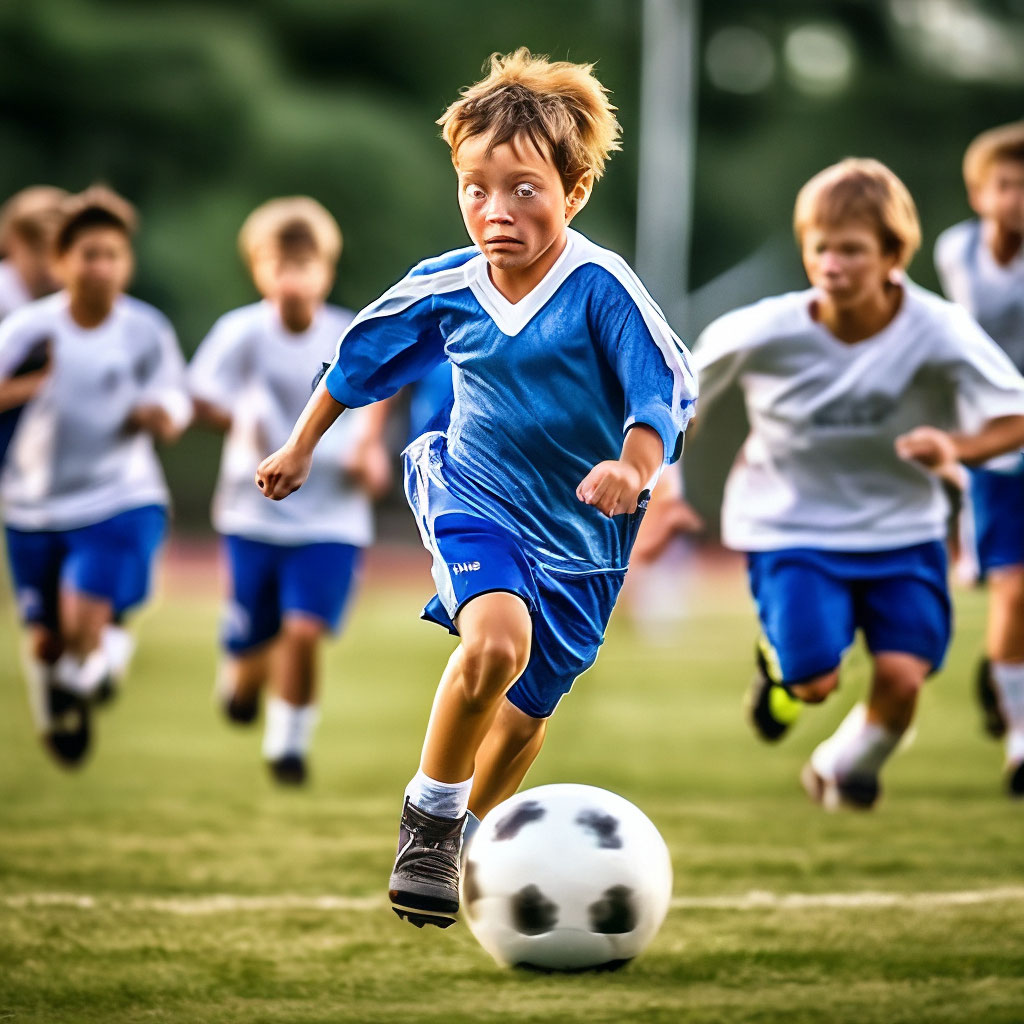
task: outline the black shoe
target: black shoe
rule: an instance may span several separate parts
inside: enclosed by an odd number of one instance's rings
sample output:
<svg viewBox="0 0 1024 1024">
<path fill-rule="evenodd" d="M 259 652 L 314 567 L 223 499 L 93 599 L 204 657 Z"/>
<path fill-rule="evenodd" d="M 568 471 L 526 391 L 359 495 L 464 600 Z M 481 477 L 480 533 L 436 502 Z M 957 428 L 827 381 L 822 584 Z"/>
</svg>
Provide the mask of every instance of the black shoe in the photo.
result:
<svg viewBox="0 0 1024 1024">
<path fill-rule="evenodd" d="M 275 760 L 268 761 L 268 766 L 275 780 L 280 784 L 288 786 L 302 786 L 307 780 L 308 772 L 305 760 L 302 756 L 294 753 L 289 753 Z"/>
<path fill-rule="evenodd" d="M 1013 799 L 1024 798 L 1024 760 L 1007 769 L 1006 782 L 1008 793 Z"/>
<path fill-rule="evenodd" d="M 991 674 L 991 664 L 989 658 L 982 658 L 979 662 L 976 670 L 975 683 L 975 695 L 981 710 L 984 730 L 992 737 L 998 739 L 1005 735 L 1007 726 L 999 702 L 997 693 L 993 685 Z"/>
<path fill-rule="evenodd" d="M 91 738 L 90 715 L 89 703 L 76 694 L 51 686 L 49 692 L 50 729 L 42 738 L 45 746 L 52 755 L 63 767 L 74 768 L 80 766 L 89 750 Z"/>
<path fill-rule="evenodd" d="M 258 717 L 260 709 L 259 691 L 258 690 L 249 697 L 244 699 L 235 694 L 231 694 L 222 701 L 222 707 L 225 715 L 232 722 L 239 725 L 249 725 L 255 722 Z"/>
<path fill-rule="evenodd" d="M 754 730 L 760 738 L 768 742 L 778 742 L 796 720 L 802 709 L 802 703 L 771 679 L 763 652 L 759 643 L 756 650 L 757 670 L 748 690 L 745 703 L 748 718 Z"/>
<path fill-rule="evenodd" d="M 461 843 L 466 816 L 456 819 L 441 818 L 423 811 L 414 805 L 406 798 L 401 819 L 398 850 L 389 884 L 389 898 L 397 915 L 418 927 L 428 924 L 446 928 L 455 923 L 459 905 L 459 876 Z"/>
<path fill-rule="evenodd" d="M 881 793 L 881 788 L 877 777 L 867 776 L 849 777 L 840 781 L 820 775 L 809 760 L 801 770 L 800 781 L 805 791 L 812 800 L 828 811 L 836 811 L 843 807 L 858 810 L 869 810 L 876 804 Z"/>
</svg>

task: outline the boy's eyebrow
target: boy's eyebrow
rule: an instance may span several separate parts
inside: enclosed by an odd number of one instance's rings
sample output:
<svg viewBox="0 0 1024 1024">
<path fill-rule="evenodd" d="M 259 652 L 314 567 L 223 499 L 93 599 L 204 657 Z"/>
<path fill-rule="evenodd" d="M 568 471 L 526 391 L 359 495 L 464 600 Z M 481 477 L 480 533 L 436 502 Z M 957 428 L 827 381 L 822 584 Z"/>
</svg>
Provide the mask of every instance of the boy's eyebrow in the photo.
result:
<svg viewBox="0 0 1024 1024">
<path fill-rule="evenodd" d="M 522 165 L 507 172 L 503 177 L 511 178 L 536 175 L 541 168 L 538 164 L 531 167 Z M 456 170 L 460 177 L 467 177 L 479 176 L 482 172 L 481 168 L 472 167 L 460 168 Z"/>
</svg>

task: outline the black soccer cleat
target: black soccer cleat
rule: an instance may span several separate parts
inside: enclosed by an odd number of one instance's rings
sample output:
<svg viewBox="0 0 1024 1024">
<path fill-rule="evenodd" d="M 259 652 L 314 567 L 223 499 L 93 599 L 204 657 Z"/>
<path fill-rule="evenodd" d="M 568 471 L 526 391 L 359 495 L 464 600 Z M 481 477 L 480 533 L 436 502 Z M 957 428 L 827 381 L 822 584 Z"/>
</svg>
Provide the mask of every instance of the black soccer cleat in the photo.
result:
<svg viewBox="0 0 1024 1024">
<path fill-rule="evenodd" d="M 461 843 L 466 816 L 456 819 L 441 818 L 424 811 L 414 805 L 406 797 L 401 818 L 398 850 L 389 883 L 389 898 L 396 915 L 418 927 L 429 925 L 446 928 L 455 923 L 459 907 L 459 879 Z"/>
<path fill-rule="evenodd" d="M 1015 765 L 1010 765 L 1007 770 L 1006 777 L 1006 783 L 1008 795 L 1014 799 L 1020 799 L 1024 798 L 1024 761 L 1020 761 Z"/>
<path fill-rule="evenodd" d="M 237 725 L 252 725 L 259 716 L 260 706 L 259 690 L 257 690 L 249 698 L 243 698 L 236 694 L 232 694 L 224 698 L 221 703 L 223 711 L 228 720 Z"/>
<path fill-rule="evenodd" d="M 999 703 L 998 696 L 992 681 L 990 659 L 983 657 L 977 665 L 975 680 L 975 695 L 981 711 L 984 731 L 997 740 L 1006 734 L 1007 725 Z"/>
<path fill-rule="evenodd" d="M 851 776 L 841 780 L 826 777 L 818 773 L 809 760 L 801 770 L 800 781 L 805 791 L 812 801 L 818 804 L 827 811 L 836 811 L 842 808 L 864 811 L 872 809 L 880 798 L 881 787 L 877 776 Z"/>
<path fill-rule="evenodd" d="M 771 678 L 766 660 L 760 644 L 756 647 L 756 673 L 748 689 L 745 704 L 748 719 L 756 734 L 767 742 L 776 742 L 783 737 L 802 711 L 802 703 Z"/>
<path fill-rule="evenodd" d="M 268 766 L 275 781 L 284 786 L 303 786 L 308 779 L 308 770 L 305 760 L 300 754 L 288 753 L 277 759 L 268 761 Z"/>
<path fill-rule="evenodd" d="M 90 748 L 91 734 L 90 710 L 88 702 L 76 694 L 50 685 L 49 696 L 50 728 L 42 737 L 44 745 L 59 764 L 67 768 L 77 768 L 82 764 Z"/>
</svg>

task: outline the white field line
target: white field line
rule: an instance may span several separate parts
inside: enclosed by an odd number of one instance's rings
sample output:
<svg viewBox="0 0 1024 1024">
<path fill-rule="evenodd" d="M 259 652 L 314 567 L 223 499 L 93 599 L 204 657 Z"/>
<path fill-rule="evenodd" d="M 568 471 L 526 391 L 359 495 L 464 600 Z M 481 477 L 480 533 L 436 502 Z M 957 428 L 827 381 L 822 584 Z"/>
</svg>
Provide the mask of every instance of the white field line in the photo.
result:
<svg viewBox="0 0 1024 1024">
<path fill-rule="evenodd" d="M 333 895 L 308 896 L 294 895 L 253 896 L 218 894 L 188 897 L 130 896 L 116 897 L 54 892 L 0 894 L 0 907 L 15 909 L 62 907 L 86 910 L 141 911 L 186 916 L 244 912 L 321 911 L 364 912 L 382 910 L 387 904 L 383 898 Z M 735 896 L 675 897 L 670 904 L 673 910 L 722 910 L 727 911 L 904 908 L 921 910 L 950 907 L 1024 902 L 1024 885 L 988 889 L 899 893 L 869 892 L 833 893 L 775 893 L 757 890 Z"/>
</svg>

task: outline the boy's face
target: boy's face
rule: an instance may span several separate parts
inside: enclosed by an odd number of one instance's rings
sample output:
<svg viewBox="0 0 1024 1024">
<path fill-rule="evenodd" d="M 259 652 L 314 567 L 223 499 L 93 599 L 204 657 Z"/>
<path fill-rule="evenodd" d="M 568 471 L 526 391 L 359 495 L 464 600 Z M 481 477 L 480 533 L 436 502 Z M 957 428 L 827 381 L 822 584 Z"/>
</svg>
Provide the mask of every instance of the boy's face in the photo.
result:
<svg viewBox="0 0 1024 1024">
<path fill-rule="evenodd" d="M 801 242 L 802 256 L 806 273 L 811 284 L 829 297 L 836 307 L 850 309 L 875 299 L 885 288 L 898 264 L 897 255 L 884 251 L 877 229 L 872 225 L 858 220 L 834 226 L 812 225 L 805 230 Z"/>
<path fill-rule="evenodd" d="M 1015 234 L 1024 234 L 1024 162 L 1015 160 L 1000 160 L 993 163 L 988 169 L 981 184 L 969 192 L 971 205 L 981 218 L 993 221 L 1005 230 Z"/>
<path fill-rule="evenodd" d="M 72 295 L 93 306 L 108 306 L 127 288 L 133 272 L 134 264 L 130 242 L 124 232 L 114 227 L 91 227 L 77 235 L 69 248 L 57 258 L 55 265 L 58 276 Z"/>
<path fill-rule="evenodd" d="M 327 261 L 315 254 L 283 254 L 273 248 L 257 251 L 252 264 L 253 278 L 260 293 L 277 307 L 284 322 L 293 329 L 304 330 L 317 308 L 324 302 L 333 282 L 333 269 Z"/>
<path fill-rule="evenodd" d="M 550 156 L 536 148 L 527 137 L 517 137 L 488 151 L 489 137 L 482 135 L 468 138 L 458 147 L 456 167 L 458 176 L 460 208 L 470 237 L 481 250 L 493 268 L 509 276 L 526 275 L 539 264 L 558 257 L 567 224 L 585 203 L 589 193 L 589 179 L 585 179 L 567 196 L 560 176 Z"/>
</svg>

